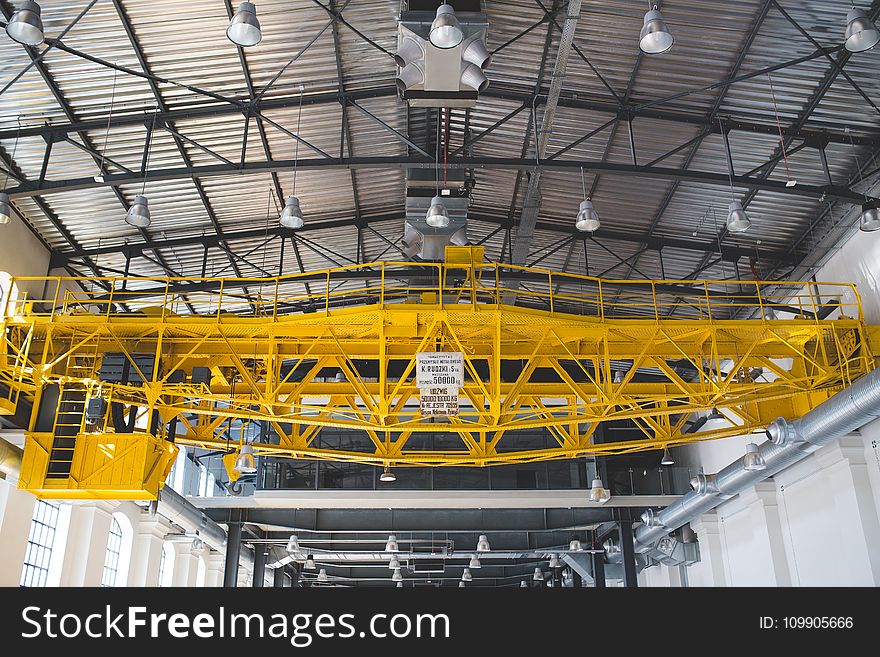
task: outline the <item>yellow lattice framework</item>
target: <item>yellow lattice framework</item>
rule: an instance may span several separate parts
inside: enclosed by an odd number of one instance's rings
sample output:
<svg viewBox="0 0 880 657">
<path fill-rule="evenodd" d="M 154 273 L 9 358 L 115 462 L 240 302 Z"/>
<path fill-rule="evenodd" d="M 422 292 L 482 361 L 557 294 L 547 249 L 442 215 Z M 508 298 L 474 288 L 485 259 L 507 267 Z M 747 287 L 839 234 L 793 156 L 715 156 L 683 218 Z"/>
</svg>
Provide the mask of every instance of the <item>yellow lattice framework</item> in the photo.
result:
<svg viewBox="0 0 880 657">
<path fill-rule="evenodd" d="M 221 279 L 71 278 L 17 279 L 23 287 L 46 290 L 41 296 L 7 301 L 3 318 L 4 346 L 0 374 L 7 412 L 25 395 L 38 409 L 47 384 L 81 388 L 88 397 L 135 409 L 144 419 L 135 431 L 144 431 L 155 410 L 163 420 L 153 429 L 162 438 L 171 419 L 178 418 L 177 444 L 228 450 L 230 419 L 266 420 L 280 439 L 254 443 L 256 454 L 364 462 L 377 465 L 491 465 L 647 450 L 756 431 L 777 417 L 797 417 L 874 367 L 870 327 L 864 326 L 858 294 L 850 284 L 705 281 L 616 281 L 482 262 L 478 252 L 451 249 L 445 263 L 376 263 L 274 278 Z M 420 417 L 413 370 L 417 353 L 426 351 L 463 352 L 466 374 L 458 418 Z M 315 440 L 324 426 L 364 431 L 373 446 L 368 452 L 322 448 Z M 621 442 L 595 442 L 594 433 L 603 420 L 632 419 L 645 437 Z M 101 365 L 109 353 L 124 355 L 133 373 L 129 383 L 101 381 Z M 546 427 L 555 443 L 546 449 L 517 449 L 517 432 Z M 692 414 L 717 408 L 725 420 L 695 434 L 686 432 Z M 455 449 L 424 450 L 417 436 L 440 432 L 460 438 Z M 79 435 L 114 430 L 107 411 L 103 420 L 81 425 Z M 29 429 L 35 440 L 46 435 L 34 413 Z M 210 378 L 193 383 L 193 368 L 206 368 Z"/>
</svg>

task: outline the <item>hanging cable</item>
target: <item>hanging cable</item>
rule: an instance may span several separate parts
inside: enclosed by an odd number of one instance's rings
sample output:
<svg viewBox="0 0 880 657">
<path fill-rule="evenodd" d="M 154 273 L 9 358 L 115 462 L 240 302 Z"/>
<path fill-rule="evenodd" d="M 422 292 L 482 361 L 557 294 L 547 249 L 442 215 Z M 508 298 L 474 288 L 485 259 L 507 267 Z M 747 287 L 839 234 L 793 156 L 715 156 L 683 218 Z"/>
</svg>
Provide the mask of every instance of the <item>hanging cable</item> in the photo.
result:
<svg viewBox="0 0 880 657">
<path fill-rule="evenodd" d="M 783 156 L 786 172 L 787 181 L 786 186 L 794 186 L 797 181 L 792 180 L 789 168 L 786 149 L 776 100 L 775 93 L 770 72 L 768 72 L 767 75 L 771 92 L 771 96 L 774 108 L 775 117 L 780 139 L 780 144 Z"/>
<path fill-rule="evenodd" d="M 18 124 L 12 152 L 10 157 L 9 166 L 9 170 L 6 174 L 4 184 L 2 189 L 5 189 L 8 185 L 15 162 L 15 158 L 21 130 L 21 118 L 18 116 L 17 121 Z"/>
<path fill-rule="evenodd" d="M 296 182 L 298 163 L 298 152 L 300 140 L 301 117 L 303 97 L 304 85 L 300 84 L 300 92 L 299 105 L 297 117 L 297 136 L 295 148 L 295 156 L 293 178 L 293 196 L 296 196 Z"/>
<path fill-rule="evenodd" d="M 725 140 L 725 146 L 728 163 L 728 174 L 732 200 L 736 199 L 735 189 L 733 183 L 733 173 L 731 161 L 732 161 L 732 155 L 730 152 L 729 142 Z M 719 124 L 723 137 L 724 133 L 724 127 L 722 119 L 719 116 Z"/>
<path fill-rule="evenodd" d="M 101 156 L 100 173 L 103 173 L 105 166 L 105 161 L 110 128 L 113 114 L 117 81 L 118 70 L 114 67 L 113 83 L 112 85 L 110 107 L 108 117 L 107 126 L 105 132 L 105 137 Z"/>
<path fill-rule="evenodd" d="M 439 157 L 440 145 L 441 123 L 441 113 L 438 109 L 437 118 L 437 133 L 435 153 L 435 172 L 436 192 L 436 196 L 440 196 L 439 179 Z"/>
<path fill-rule="evenodd" d="M 859 184 L 863 185 L 864 181 L 863 176 L 863 171 L 862 166 L 859 160 L 858 154 L 855 146 L 850 129 L 847 125 L 846 129 L 846 133 L 848 134 L 859 177 Z M 869 199 L 866 189 L 861 193 L 863 194 L 867 203 Z"/>
<path fill-rule="evenodd" d="M 150 159 L 152 148 L 152 139 L 155 128 L 156 119 L 159 109 L 158 104 L 152 118 L 150 131 L 148 137 L 147 149 L 144 170 L 144 177 L 141 195 L 145 195 L 145 190 L 148 176 Z"/>
<path fill-rule="evenodd" d="M 586 199 L 587 197 L 586 189 L 585 184 L 585 177 L 584 168 L 580 167 L 582 182 L 583 198 Z"/>
</svg>

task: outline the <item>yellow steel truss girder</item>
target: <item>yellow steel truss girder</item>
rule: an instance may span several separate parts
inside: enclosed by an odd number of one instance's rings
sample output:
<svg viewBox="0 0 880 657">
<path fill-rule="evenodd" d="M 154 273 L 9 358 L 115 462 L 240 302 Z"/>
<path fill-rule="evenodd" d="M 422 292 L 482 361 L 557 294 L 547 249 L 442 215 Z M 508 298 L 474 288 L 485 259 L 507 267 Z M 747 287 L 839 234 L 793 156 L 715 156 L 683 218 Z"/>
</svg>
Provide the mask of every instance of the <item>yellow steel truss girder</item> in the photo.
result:
<svg viewBox="0 0 880 657">
<path fill-rule="evenodd" d="M 104 293 L 63 292 L 58 278 L 53 300 L 15 305 L 3 317 L 7 347 L 0 365 L 0 380 L 19 393 L 35 395 L 46 382 L 76 381 L 112 401 L 158 410 L 165 420 L 178 416 L 187 432 L 178 442 L 215 448 L 225 445 L 228 418 L 269 420 L 281 438 L 280 445 L 259 445 L 257 451 L 289 456 L 403 464 L 484 465 L 648 449 L 724 436 L 760 427 L 778 416 L 798 415 L 873 368 L 876 327 L 863 326 L 857 294 L 848 312 L 854 318 L 818 319 L 816 299 L 834 284 L 796 283 L 788 294 L 768 299 L 760 284 L 741 295 L 717 292 L 726 282 L 686 281 L 695 293 L 665 301 L 655 290 L 662 282 L 605 281 L 568 275 L 593 291 L 554 293 L 558 274 L 532 269 L 531 274 L 548 276 L 544 287 L 536 283 L 521 294 L 528 299 L 547 299 L 550 311 L 501 305 L 506 289 L 499 284 L 499 269 L 489 264 L 419 265 L 438 274 L 437 284 L 413 304 L 414 288 L 396 286 L 385 279 L 387 265 L 380 263 L 379 304 L 331 308 L 331 303 L 368 288 L 331 291 L 329 270 L 323 292 L 313 294 L 295 277 L 251 281 L 261 292 L 254 317 L 226 311 L 243 300 L 220 281 L 220 293 L 207 295 L 207 313 L 195 316 L 172 312 L 182 301 L 167 293 L 173 281 L 154 281 L 153 307 L 141 307 L 142 314 L 116 312 Z M 469 380 L 461 391 L 461 416 L 449 421 L 420 418 L 417 409 L 418 392 L 411 377 L 418 351 L 462 351 Z M 122 351 L 141 375 L 133 354 L 155 354 L 161 364 L 145 386 L 97 383 L 102 354 Z M 315 440 L 323 426 L 359 430 L 370 436 L 373 454 L 317 448 Z M 591 445 L 591 437 L 601 421 L 635 419 L 646 439 L 621 443 Z M 741 320 L 724 318 L 726 312 L 757 306 L 763 307 L 784 303 L 805 314 L 790 320 Z M 413 435 L 440 431 L 461 437 L 461 451 L 428 452 L 406 447 Z M 721 407 L 731 426 L 697 434 L 682 434 L 688 413 Z M 507 445 L 504 437 L 543 427 L 556 438 L 556 447 L 522 452 Z M 190 373 L 195 366 L 210 367 L 212 378 L 209 386 L 171 383 L 175 370 Z M 124 303 L 149 281 L 109 281 L 117 300 Z M 283 315 L 280 306 L 309 299 L 318 312 Z M 323 367 L 341 369 L 345 382 L 316 381 Z M 633 362 L 619 383 L 613 380 L 611 360 Z M 635 381 L 635 370 L 654 371 L 666 381 Z M 672 307 L 687 307 L 693 316 L 664 319 Z M 563 303 L 580 303 L 583 315 L 558 312 Z M 464 271 L 465 281 L 448 294 L 445 288 Z M 685 376 L 675 362 L 689 365 L 692 377 Z M 388 366 L 393 364 L 403 375 L 391 379 Z M 838 298 L 853 288 L 843 285 Z M 638 315 L 624 318 L 615 311 Z"/>
</svg>

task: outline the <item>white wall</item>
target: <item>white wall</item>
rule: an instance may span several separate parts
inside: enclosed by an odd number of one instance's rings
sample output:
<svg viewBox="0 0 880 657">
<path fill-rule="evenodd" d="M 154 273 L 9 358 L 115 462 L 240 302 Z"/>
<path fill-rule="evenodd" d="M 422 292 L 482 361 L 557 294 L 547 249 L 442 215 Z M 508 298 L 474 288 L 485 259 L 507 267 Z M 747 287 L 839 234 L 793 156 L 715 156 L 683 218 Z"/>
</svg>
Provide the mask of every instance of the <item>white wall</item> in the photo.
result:
<svg viewBox="0 0 880 657">
<path fill-rule="evenodd" d="M 34 276 L 41 277 L 46 276 L 49 262 L 49 253 L 42 244 L 16 215 L 9 224 L 0 226 L 0 270 L 14 276 Z M 27 292 L 29 296 L 39 295 L 42 291 L 42 285 L 29 285 L 25 283 L 18 286 L 20 293 Z"/>
</svg>

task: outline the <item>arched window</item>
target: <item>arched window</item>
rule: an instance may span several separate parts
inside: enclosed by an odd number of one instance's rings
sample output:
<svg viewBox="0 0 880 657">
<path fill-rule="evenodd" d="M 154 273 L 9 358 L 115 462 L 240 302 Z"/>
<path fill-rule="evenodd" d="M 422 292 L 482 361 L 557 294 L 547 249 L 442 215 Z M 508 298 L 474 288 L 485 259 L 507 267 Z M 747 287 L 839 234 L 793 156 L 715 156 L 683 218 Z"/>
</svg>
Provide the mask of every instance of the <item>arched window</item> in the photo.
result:
<svg viewBox="0 0 880 657">
<path fill-rule="evenodd" d="M 116 582 L 119 565 L 119 560 L 122 548 L 122 530 L 120 524 L 117 519 L 113 517 L 110 530 L 104 566 L 102 581 L 102 586 L 107 587 L 111 587 L 116 586 Z"/>
<path fill-rule="evenodd" d="M 129 518 L 123 513 L 118 512 L 113 514 L 109 533 L 102 580 L 102 587 L 126 586 L 130 561 L 133 536 L 133 529 Z"/>
<path fill-rule="evenodd" d="M 42 587 L 46 585 L 52 559 L 56 528 L 58 523 L 60 504 L 53 501 L 37 500 L 35 505 L 31 523 L 26 554 L 21 575 L 20 586 L 27 587 Z"/>
</svg>

